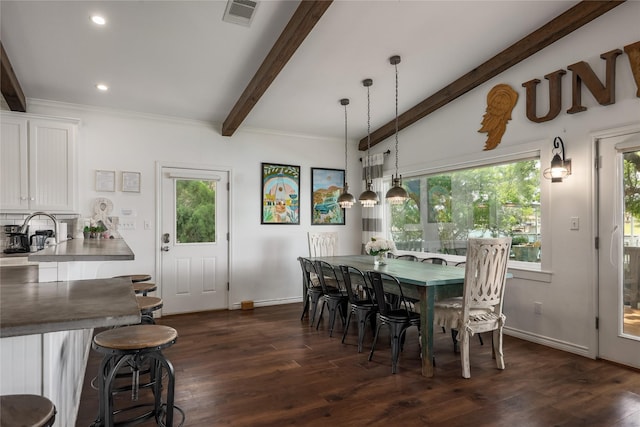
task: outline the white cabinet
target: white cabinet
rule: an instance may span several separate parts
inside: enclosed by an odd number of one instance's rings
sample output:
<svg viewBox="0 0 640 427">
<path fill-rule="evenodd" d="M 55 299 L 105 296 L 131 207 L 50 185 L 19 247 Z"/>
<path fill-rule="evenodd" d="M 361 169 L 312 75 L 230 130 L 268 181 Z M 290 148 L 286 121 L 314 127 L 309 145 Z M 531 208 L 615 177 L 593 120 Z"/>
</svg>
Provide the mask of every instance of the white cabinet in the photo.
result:
<svg viewBox="0 0 640 427">
<path fill-rule="evenodd" d="M 3 112 L 0 117 L 0 210 L 4 212 L 27 212 L 37 210 L 52 212 L 75 212 L 75 174 L 76 168 L 75 159 L 77 122 L 70 120 L 52 119 L 21 114 Z"/>
</svg>

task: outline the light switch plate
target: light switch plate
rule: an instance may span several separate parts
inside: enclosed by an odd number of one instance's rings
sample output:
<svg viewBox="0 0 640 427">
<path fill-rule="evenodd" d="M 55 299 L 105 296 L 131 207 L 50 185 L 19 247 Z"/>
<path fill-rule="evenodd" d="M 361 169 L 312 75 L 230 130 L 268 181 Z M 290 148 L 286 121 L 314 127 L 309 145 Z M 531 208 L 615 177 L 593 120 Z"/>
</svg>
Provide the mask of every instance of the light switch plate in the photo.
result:
<svg viewBox="0 0 640 427">
<path fill-rule="evenodd" d="M 579 230 L 579 217 L 571 217 L 570 220 L 570 230 Z"/>
</svg>

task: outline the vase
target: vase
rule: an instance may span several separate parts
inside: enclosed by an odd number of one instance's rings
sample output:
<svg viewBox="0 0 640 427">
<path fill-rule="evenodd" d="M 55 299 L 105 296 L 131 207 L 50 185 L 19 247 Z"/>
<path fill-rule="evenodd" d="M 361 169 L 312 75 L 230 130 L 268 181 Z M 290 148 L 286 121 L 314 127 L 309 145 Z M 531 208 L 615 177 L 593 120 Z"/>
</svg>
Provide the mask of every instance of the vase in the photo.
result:
<svg viewBox="0 0 640 427">
<path fill-rule="evenodd" d="M 374 256 L 374 265 L 378 266 L 379 265 L 384 265 L 386 264 L 385 260 L 386 256 L 386 252 L 381 252 L 375 255 Z"/>
</svg>

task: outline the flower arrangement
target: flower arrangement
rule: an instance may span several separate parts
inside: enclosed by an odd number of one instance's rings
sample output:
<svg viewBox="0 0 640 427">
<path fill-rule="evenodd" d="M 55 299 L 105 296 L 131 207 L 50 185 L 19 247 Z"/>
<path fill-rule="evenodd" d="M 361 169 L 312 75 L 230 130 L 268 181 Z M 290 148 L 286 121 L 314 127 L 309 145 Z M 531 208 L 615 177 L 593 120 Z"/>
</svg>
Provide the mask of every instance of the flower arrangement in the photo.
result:
<svg viewBox="0 0 640 427">
<path fill-rule="evenodd" d="M 383 254 L 389 251 L 395 251 L 396 248 L 394 242 L 380 237 L 372 237 L 370 241 L 366 243 L 365 247 L 365 251 L 367 254 L 376 256 L 377 255 Z"/>
</svg>

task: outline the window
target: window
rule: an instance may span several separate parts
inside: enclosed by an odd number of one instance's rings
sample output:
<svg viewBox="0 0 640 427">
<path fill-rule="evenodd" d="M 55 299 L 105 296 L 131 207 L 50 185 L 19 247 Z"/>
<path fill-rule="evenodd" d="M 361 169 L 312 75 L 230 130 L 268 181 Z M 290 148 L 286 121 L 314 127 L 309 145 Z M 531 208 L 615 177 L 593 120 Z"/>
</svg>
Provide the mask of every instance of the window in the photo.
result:
<svg viewBox="0 0 640 427">
<path fill-rule="evenodd" d="M 176 234 L 178 243 L 212 243 L 216 241 L 215 226 L 216 221 L 215 214 L 216 186 L 216 181 L 189 179 L 178 179 L 176 182 Z"/>
<path fill-rule="evenodd" d="M 416 176 L 404 179 L 403 185 L 411 199 L 401 205 L 390 206 L 388 229 L 399 250 L 465 255 L 467 238 L 513 236 L 511 260 L 535 263 L 540 263 L 541 247 L 540 183 L 540 159 L 527 159 L 512 162 L 464 169 L 429 175 Z"/>
</svg>

